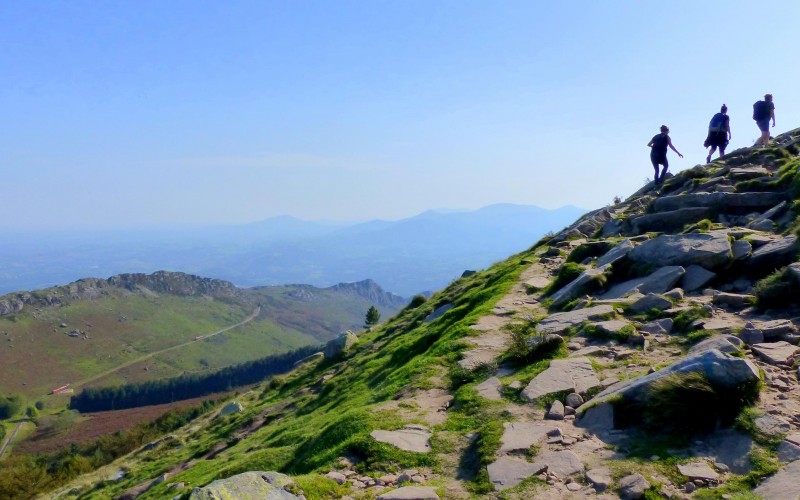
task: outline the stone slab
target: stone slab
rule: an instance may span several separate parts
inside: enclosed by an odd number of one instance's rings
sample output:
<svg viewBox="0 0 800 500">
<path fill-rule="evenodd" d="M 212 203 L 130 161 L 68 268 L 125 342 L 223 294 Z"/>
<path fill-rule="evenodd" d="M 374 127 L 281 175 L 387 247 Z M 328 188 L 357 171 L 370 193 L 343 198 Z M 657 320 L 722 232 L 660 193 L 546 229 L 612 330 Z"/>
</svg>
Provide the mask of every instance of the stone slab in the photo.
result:
<svg viewBox="0 0 800 500">
<path fill-rule="evenodd" d="M 496 377 L 492 377 L 474 387 L 480 396 L 490 400 L 501 400 L 502 398 L 503 383 Z"/>
<path fill-rule="evenodd" d="M 677 467 L 679 473 L 693 480 L 698 479 L 706 481 L 715 481 L 719 479 L 719 474 L 715 471 L 705 462 L 695 462 L 682 464 L 678 464 Z"/>
<path fill-rule="evenodd" d="M 547 468 L 545 464 L 535 464 L 521 460 L 507 457 L 502 457 L 493 463 L 487 466 L 489 481 L 493 484 L 496 491 L 501 491 L 508 488 L 514 487 L 526 479 L 542 472 Z"/>
<path fill-rule="evenodd" d="M 500 453 L 526 452 L 531 446 L 540 444 L 550 433 L 556 432 L 559 429 L 557 425 L 545 422 L 507 422 L 503 424 L 504 430 L 501 440 Z"/>
<path fill-rule="evenodd" d="M 407 428 L 393 431 L 379 430 L 375 430 L 370 433 L 371 437 L 377 441 L 389 444 L 405 451 L 421 453 L 427 453 L 431 451 L 430 442 L 431 433 L 423 430 Z"/>
<path fill-rule="evenodd" d="M 800 496 L 800 482 L 797 477 L 800 477 L 800 460 L 792 462 L 772 476 L 768 478 L 755 489 L 753 493 L 767 500 L 797 500 Z"/>
<path fill-rule="evenodd" d="M 753 352 L 766 362 L 773 365 L 784 364 L 789 364 L 795 355 L 800 354 L 800 347 L 788 343 L 783 340 L 778 342 L 753 344 L 752 347 Z"/>
<path fill-rule="evenodd" d="M 604 316 L 613 314 L 615 309 L 610 305 L 601 305 L 583 309 L 553 314 L 540 321 L 536 326 L 536 331 L 542 334 L 555 333 L 560 333 L 570 327 L 579 325 L 585 321 L 601 319 Z"/>
<path fill-rule="evenodd" d="M 405 486 L 380 495 L 376 498 L 379 500 L 439 500 L 440 496 L 436 493 L 436 489 L 431 487 L 409 486 Z"/>
<path fill-rule="evenodd" d="M 585 394 L 593 389 L 601 387 L 601 384 L 593 369 L 589 358 L 579 358 L 557 359 L 553 360 L 548 368 L 535 377 L 521 393 L 521 397 L 531 402 L 545 395 L 566 391 L 575 392 L 579 394 Z"/>
</svg>

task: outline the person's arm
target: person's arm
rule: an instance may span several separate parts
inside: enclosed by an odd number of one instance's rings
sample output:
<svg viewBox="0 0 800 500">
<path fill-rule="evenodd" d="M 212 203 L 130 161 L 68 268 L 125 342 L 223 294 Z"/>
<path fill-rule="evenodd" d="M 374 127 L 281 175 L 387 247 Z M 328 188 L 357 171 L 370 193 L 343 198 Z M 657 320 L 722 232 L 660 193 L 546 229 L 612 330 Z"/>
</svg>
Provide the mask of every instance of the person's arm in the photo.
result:
<svg viewBox="0 0 800 500">
<path fill-rule="evenodd" d="M 775 126 L 775 120 L 774 105 L 771 110 L 772 127 L 774 128 Z"/>
<path fill-rule="evenodd" d="M 651 138 L 651 140 L 647 145 L 647 146 L 652 148 L 652 147 L 654 143 L 654 142 Z"/>
<path fill-rule="evenodd" d="M 726 121 L 726 129 L 728 137 L 728 141 L 729 140 L 732 138 L 732 134 L 730 128 L 730 119 L 728 116 L 728 119 Z"/>
<path fill-rule="evenodd" d="M 668 144 L 671 149 L 676 153 L 677 153 L 680 158 L 683 158 L 683 155 L 674 147 L 672 143 L 671 138 L 668 137 Z"/>
</svg>

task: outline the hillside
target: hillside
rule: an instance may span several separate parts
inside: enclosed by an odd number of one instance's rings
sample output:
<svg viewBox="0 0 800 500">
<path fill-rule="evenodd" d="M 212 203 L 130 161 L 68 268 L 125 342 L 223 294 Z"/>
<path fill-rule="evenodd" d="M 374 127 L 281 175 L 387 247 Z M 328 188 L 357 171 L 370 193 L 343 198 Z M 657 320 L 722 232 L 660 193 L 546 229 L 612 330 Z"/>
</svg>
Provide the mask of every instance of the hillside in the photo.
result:
<svg viewBox="0 0 800 500">
<path fill-rule="evenodd" d="M 433 499 L 438 498 L 687 498 L 797 498 L 800 463 L 797 307 L 800 288 L 797 235 L 800 191 L 800 129 L 777 137 L 773 148 L 737 150 L 717 161 L 678 173 L 658 189 L 650 184 L 623 202 L 589 213 L 559 233 L 487 269 L 457 280 L 425 301 L 417 300 L 377 329 L 361 334 L 358 342 L 342 355 L 310 362 L 232 399 L 240 405 L 204 409 L 161 439 L 141 438 L 138 448 L 106 466 L 86 448 L 52 467 L 73 481 L 46 495 L 51 498 L 218 498 L 230 495 L 323 498 Z M 1 488 L 33 467 L 13 462 L 0 471 Z"/>
<path fill-rule="evenodd" d="M 0 393 L 22 393 L 37 398 L 64 384 L 112 385 L 125 382 L 137 382 L 175 376 L 188 372 L 208 371 L 305 346 L 325 343 L 346 330 L 361 328 L 367 309 L 374 303 L 386 318 L 406 304 L 402 298 L 385 292 L 373 282 L 342 284 L 326 289 L 302 285 L 241 289 L 226 281 L 203 278 L 186 274 L 162 271 L 151 274 L 125 274 L 103 279 L 88 278 L 67 285 L 31 292 L 14 293 L 0 297 Z"/>
</svg>

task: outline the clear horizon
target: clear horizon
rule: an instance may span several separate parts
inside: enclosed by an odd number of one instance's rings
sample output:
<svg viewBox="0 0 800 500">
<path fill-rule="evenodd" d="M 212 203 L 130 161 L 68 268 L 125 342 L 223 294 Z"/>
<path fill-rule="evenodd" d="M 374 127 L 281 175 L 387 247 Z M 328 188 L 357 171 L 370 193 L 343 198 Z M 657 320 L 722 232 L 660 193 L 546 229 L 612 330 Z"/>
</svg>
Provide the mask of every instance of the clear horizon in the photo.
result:
<svg viewBox="0 0 800 500">
<path fill-rule="evenodd" d="M 686 158 L 669 153 L 672 173 L 705 162 L 704 142 L 708 120 L 726 102 L 734 134 L 728 152 L 751 145 L 759 133 L 751 118 L 752 103 L 770 91 L 775 97 L 777 124 L 773 136 L 800 126 L 796 68 L 785 60 L 797 40 L 795 22 L 800 4 L 789 0 L 760 2 L 728 1 L 652 3 L 635 2 L 550 4 L 520 1 L 491 4 L 472 1 L 343 2 L 330 3 L 225 1 L 130 2 L 6 3 L 0 6 L 0 70 L 7 78 L 0 99 L 5 119 L 0 125 L 0 207 L 6 214 L 0 231 L 242 224 L 286 214 L 304 220 L 398 220 L 437 207 L 477 208 L 497 203 L 594 209 L 636 192 L 653 173 L 645 146 L 661 124 L 669 124 L 674 144 Z M 763 28 L 753 21 L 763 13 Z"/>
</svg>

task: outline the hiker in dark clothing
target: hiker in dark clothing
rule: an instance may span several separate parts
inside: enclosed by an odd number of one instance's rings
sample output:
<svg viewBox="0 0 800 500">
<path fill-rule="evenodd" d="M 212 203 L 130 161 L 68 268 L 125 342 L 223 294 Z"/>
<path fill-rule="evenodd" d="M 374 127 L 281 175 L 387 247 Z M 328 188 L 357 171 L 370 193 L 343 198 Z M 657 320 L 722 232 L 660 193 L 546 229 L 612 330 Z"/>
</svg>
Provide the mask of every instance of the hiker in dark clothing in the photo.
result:
<svg viewBox="0 0 800 500">
<path fill-rule="evenodd" d="M 681 159 L 683 156 L 673 145 L 669 136 L 669 129 L 665 124 L 660 127 L 661 133 L 652 138 L 648 145 L 651 149 L 651 161 L 655 170 L 655 176 L 654 180 L 656 185 L 662 184 L 665 176 L 668 169 L 667 148 L 671 148 Z M 663 169 L 659 177 L 659 165 L 663 165 Z"/>
<path fill-rule="evenodd" d="M 769 121 L 772 120 L 772 127 L 775 128 L 775 119 L 773 97 L 771 94 L 766 94 L 763 101 L 757 101 L 754 105 L 753 119 L 755 120 L 761 132 L 761 136 L 756 141 L 754 146 L 767 146 L 770 139 L 769 128 Z"/>
<path fill-rule="evenodd" d="M 709 126 L 709 130 L 707 138 L 704 143 L 704 148 L 712 147 L 706 159 L 707 164 L 711 161 L 711 157 L 718 147 L 720 157 L 724 155 L 725 149 L 731 137 L 730 126 L 730 119 L 727 114 L 727 106 L 723 104 L 720 112 L 714 115 L 711 120 Z"/>
</svg>

